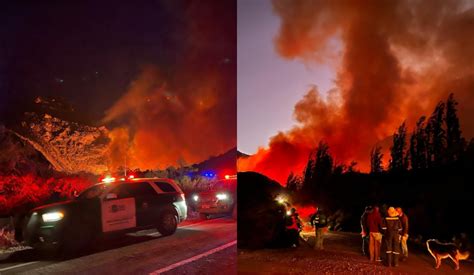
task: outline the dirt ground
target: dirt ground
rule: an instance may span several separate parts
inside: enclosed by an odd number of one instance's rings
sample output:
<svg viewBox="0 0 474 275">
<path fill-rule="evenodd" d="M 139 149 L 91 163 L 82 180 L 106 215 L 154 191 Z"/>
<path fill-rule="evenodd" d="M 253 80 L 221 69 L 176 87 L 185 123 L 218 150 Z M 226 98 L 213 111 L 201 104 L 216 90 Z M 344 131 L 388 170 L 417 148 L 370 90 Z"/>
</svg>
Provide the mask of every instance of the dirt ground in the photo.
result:
<svg viewBox="0 0 474 275">
<path fill-rule="evenodd" d="M 361 255 L 360 248 L 361 242 L 360 235 L 352 233 L 329 232 L 325 237 L 323 251 L 317 251 L 312 248 L 314 241 L 314 233 L 303 234 L 303 238 L 307 241 L 301 241 L 301 246 L 297 248 L 250 250 L 238 249 L 238 274 L 254 274 L 258 273 L 273 274 L 474 274 L 474 264 L 471 260 L 465 261 L 461 261 L 461 267 L 459 271 L 454 271 L 454 265 L 450 259 L 445 259 L 442 264 L 439 270 L 434 269 L 434 260 L 425 249 L 416 249 L 409 246 L 409 258 L 404 262 L 400 262 L 400 267 L 386 267 L 381 262 L 374 263 L 370 262 L 367 258 Z"/>
</svg>

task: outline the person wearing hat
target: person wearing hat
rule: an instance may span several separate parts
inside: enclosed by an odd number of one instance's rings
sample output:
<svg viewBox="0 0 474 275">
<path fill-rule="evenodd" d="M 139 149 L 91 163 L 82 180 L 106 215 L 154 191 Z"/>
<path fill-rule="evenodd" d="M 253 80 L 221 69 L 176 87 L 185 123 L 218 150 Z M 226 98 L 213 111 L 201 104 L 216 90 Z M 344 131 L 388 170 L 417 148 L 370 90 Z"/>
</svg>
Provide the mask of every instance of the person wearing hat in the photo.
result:
<svg viewBox="0 0 474 275">
<path fill-rule="evenodd" d="M 386 243 L 387 266 L 398 266 L 398 259 L 400 252 L 400 242 L 399 235 L 402 230 L 402 225 L 400 220 L 398 216 L 398 213 L 394 207 L 389 207 L 387 211 L 387 217 L 383 218 L 382 229 L 384 233 L 385 245 Z"/>
</svg>

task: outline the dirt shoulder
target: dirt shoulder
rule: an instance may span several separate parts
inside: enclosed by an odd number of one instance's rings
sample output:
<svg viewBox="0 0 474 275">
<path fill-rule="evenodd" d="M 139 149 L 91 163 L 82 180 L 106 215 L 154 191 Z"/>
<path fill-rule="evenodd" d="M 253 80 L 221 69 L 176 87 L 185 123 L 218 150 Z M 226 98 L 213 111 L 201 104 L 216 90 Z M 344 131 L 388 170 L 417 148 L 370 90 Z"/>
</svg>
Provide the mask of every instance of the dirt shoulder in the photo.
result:
<svg viewBox="0 0 474 275">
<path fill-rule="evenodd" d="M 474 274 L 474 264 L 470 261 L 462 261 L 460 271 L 455 271 L 451 259 L 445 259 L 439 270 L 434 269 L 434 260 L 425 250 L 411 249 L 409 259 L 405 262 L 401 262 L 399 267 L 395 268 L 390 268 L 386 267 L 380 263 L 372 263 L 365 257 L 361 255 L 360 250 L 361 241 L 359 234 L 347 233 L 336 233 L 332 232 L 327 234 L 324 242 L 325 250 L 321 251 L 317 251 L 312 249 L 314 242 L 314 234 L 305 234 L 304 237 L 308 242 L 302 242 L 299 248 L 274 249 L 252 250 L 238 249 L 238 270 L 239 274 L 253 274 L 257 273 L 276 274 L 306 274 L 310 273 L 317 274 L 390 274 Z"/>
</svg>

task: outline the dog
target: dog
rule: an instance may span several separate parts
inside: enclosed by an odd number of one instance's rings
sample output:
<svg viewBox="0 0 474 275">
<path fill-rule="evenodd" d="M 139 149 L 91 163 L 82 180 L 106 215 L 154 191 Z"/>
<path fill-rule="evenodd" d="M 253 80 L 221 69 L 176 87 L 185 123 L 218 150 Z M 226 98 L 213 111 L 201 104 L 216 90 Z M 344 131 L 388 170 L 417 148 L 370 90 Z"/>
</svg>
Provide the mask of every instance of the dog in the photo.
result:
<svg viewBox="0 0 474 275">
<path fill-rule="evenodd" d="M 455 270 L 459 270 L 459 261 L 468 259 L 469 255 L 470 255 L 469 251 L 461 252 L 459 248 L 453 243 L 442 243 L 435 239 L 431 239 L 426 241 L 426 245 L 428 250 L 431 255 L 435 258 L 436 264 L 435 268 L 437 269 L 440 267 L 442 259 L 449 258 L 455 263 Z"/>
</svg>

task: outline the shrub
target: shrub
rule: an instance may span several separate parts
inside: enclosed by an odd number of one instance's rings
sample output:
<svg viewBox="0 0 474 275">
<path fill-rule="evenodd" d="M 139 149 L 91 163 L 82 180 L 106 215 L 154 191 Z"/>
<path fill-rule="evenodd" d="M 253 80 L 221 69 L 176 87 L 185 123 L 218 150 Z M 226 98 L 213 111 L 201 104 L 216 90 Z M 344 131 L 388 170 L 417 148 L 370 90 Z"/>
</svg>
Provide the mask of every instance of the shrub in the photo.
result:
<svg viewBox="0 0 474 275">
<path fill-rule="evenodd" d="M 74 190 L 81 191 L 92 184 L 89 180 L 74 176 L 44 178 L 31 174 L 18 176 L 16 175 L 0 176 L 0 214 L 11 214 L 19 209 L 30 208 L 36 205 L 43 204 L 52 198 L 53 194 L 65 199 L 73 197 Z"/>
</svg>

